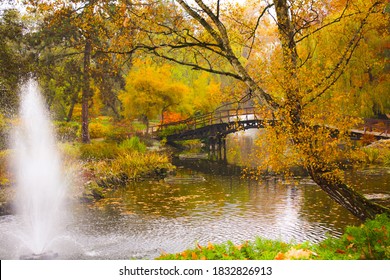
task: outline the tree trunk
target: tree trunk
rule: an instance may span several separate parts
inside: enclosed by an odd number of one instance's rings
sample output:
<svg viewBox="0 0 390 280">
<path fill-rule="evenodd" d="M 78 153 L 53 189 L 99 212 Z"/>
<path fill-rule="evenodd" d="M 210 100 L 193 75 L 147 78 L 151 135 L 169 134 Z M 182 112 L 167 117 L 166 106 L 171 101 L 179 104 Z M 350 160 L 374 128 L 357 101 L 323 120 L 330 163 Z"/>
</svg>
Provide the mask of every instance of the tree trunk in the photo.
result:
<svg viewBox="0 0 390 280">
<path fill-rule="evenodd" d="M 279 37 L 282 44 L 285 81 L 289 83 L 286 93 L 286 101 L 283 107 L 283 113 L 286 130 L 291 136 L 292 140 L 295 145 L 299 145 L 312 140 L 302 135 L 304 129 L 314 130 L 314 127 L 305 125 L 301 120 L 302 108 L 302 100 L 299 91 L 299 81 L 296 74 L 297 68 L 297 53 L 296 44 L 294 36 L 295 32 L 295 28 L 291 18 L 289 7 L 287 0 L 274 0 L 275 9 L 277 17 L 279 33 Z M 317 159 L 306 167 L 311 177 L 330 197 L 332 199 L 348 210 L 362 221 L 374 218 L 376 214 L 390 213 L 390 209 L 372 202 L 347 185 L 333 172 L 332 167 L 324 166 L 320 156 L 318 155 L 313 158 Z M 314 155 L 316 147 L 312 145 L 305 145 L 312 147 L 305 151 L 300 151 L 308 155 Z"/>
<path fill-rule="evenodd" d="M 71 103 L 67 116 L 67 122 L 70 122 L 72 118 L 75 105 L 77 103 L 78 95 L 78 91 L 75 91 L 75 92 L 72 97 L 71 102 Z"/>
<path fill-rule="evenodd" d="M 389 209 L 385 207 L 375 203 L 367 199 L 362 195 L 344 183 L 338 178 L 332 174 L 324 173 L 319 170 L 312 167 L 310 167 L 307 169 L 311 177 L 321 188 L 324 191 L 335 201 L 348 210 L 355 216 L 364 221 L 367 219 L 373 219 L 378 214 L 386 213 L 390 214 Z"/>
<path fill-rule="evenodd" d="M 89 143 L 90 141 L 89 128 L 88 130 L 89 123 L 89 119 L 88 110 L 89 100 L 91 96 L 90 79 L 90 69 L 91 51 L 92 47 L 91 46 L 91 41 L 88 37 L 85 44 L 84 57 L 84 66 L 83 79 L 82 102 L 82 142 L 85 143 Z"/>
</svg>

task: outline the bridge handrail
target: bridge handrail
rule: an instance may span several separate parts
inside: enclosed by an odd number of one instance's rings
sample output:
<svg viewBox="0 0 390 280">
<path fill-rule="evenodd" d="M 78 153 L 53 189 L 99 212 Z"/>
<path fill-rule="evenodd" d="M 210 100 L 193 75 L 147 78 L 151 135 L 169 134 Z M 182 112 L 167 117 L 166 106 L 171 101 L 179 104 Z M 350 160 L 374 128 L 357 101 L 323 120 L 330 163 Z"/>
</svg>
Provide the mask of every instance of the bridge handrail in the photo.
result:
<svg viewBox="0 0 390 280">
<path fill-rule="evenodd" d="M 187 128 L 192 127 L 197 127 L 198 124 L 204 126 L 227 121 L 230 122 L 237 120 L 243 117 L 248 118 L 249 115 L 253 115 L 254 118 L 257 118 L 256 112 L 260 112 L 254 107 L 246 107 L 244 108 L 230 109 L 220 110 L 213 112 L 208 113 L 200 116 L 195 116 L 179 121 L 168 123 L 164 123 L 154 126 L 150 127 L 152 133 L 159 131 L 163 129 L 171 126 L 175 126 L 183 124 L 187 125 Z"/>
<path fill-rule="evenodd" d="M 258 108 L 251 106 L 253 107 L 235 108 L 222 110 L 218 110 L 213 112 L 207 113 L 203 115 L 190 117 L 184 120 L 168 123 L 161 123 L 157 125 L 150 127 L 152 133 L 157 132 L 169 127 L 185 124 L 184 130 L 192 130 L 210 125 L 222 123 L 229 123 L 237 121 L 249 120 L 247 116 L 253 115 L 253 119 L 258 120 L 260 116 Z M 360 132 L 356 129 L 350 131 L 356 133 L 369 134 L 383 136 L 381 135 L 388 137 L 390 130 L 390 120 L 382 119 L 365 119 L 365 122 L 362 127 L 362 132 Z M 378 133 L 378 124 L 382 127 Z M 270 122 L 273 120 L 268 118 Z M 376 133 L 371 131 L 376 130 Z"/>
</svg>

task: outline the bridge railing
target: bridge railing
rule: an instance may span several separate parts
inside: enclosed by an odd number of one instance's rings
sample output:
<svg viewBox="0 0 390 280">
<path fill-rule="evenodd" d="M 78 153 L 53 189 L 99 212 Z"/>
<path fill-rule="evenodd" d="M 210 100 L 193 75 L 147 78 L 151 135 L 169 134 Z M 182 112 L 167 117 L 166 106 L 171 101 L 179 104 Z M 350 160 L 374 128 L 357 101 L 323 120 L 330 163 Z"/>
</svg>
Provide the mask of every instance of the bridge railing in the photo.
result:
<svg viewBox="0 0 390 280">
<path fill-rule="evenodd" d="M 244 108 L 232 109 L 219 110 L 215 112 L 208 113 L 200 116 L 196 116 L 180 121 L 168 123 L 164 123 L 154 126 L 150 126 L 150 131 L 153 133 L 163 130 L 169 127 L 179 126 L 183 126 L 182 130 L 192 130 L 200 128 L 209 125 L 220 123 L 226 123 L 238 121 L 258 119 L 259 117 L 259 110 L 256 111 L 256 107 L 248 107 Z"/>
<path fill-rule="evenodd" d="M 175 122 L 165 123 L 150 127 L 152 134 L 168 128 L 177 126 L 178 130 L 170 134 L 174 134 L 190 130 L 198 129 L 210 125 L 222 123 L 229 123 L 248 120 L 252 120 L 267 119 L 272 122 L 272 120 L 268 115 L 268 119 L 258 108 L 252 107 L 246 107 L 244 108 L 220 110 L 202 115 L 198 116 L 194 116 L 184 120 Z M 365 119 L 365 121 L 361 128 L 350 131 L 362 135 L 367 134 L 371 134 L 377 137 L 384 137 L 388 138 L 390 135 L 390 120 L 374 119 Z"/>
</svg>

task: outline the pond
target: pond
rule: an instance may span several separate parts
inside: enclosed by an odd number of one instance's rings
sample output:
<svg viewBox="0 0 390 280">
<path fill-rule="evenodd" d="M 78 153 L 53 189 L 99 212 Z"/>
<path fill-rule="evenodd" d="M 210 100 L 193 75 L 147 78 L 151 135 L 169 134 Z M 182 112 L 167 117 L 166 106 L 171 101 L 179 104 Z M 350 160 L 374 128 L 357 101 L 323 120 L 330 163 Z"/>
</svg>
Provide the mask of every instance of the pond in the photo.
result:
<svg viewBox="0 0 390 280">
<path fill-rule="evenodd" d="M 57 252 L 62 259 L 152 259 L 165 252 L 174 253 L 193 247 L 198 243 L 203 246 L 209 242 L 224 242 L 228 240 L 238 243 L 247 240 L 253 240 L 256 236 L 287 241 L 301 242 L 305 241 L 318 242 L 328 234 L 335 236 L 340 235 L 345 226 L 359 224 L 358 220 L 327 197 L 310 179 L 303 177 L 296 177 L 287 181 L 277 177 L 271 177 L 261 181 L 242 179 L 236 166 L 219 164 L 205 160 L 177 160 L 178 171 L 174 178 L 158 181 L 133 182 L 125 188 L 119 188 L 109 193 L 108 197 L 92 207 L 85 204 L 75 204 L 66 223 L 66 229 L 50 246 L 51 250 Z M 347 180 L 355 185 L 360 191 L 373 197 L 390 195 L 390 168 L 369 168 L 346 174 Z M 16 216 L 9 215 L 0 217 L 0 259 L 18 259 L 24 252 L 24 247 L 17 233 L 20 221 Z"/>
</svg>

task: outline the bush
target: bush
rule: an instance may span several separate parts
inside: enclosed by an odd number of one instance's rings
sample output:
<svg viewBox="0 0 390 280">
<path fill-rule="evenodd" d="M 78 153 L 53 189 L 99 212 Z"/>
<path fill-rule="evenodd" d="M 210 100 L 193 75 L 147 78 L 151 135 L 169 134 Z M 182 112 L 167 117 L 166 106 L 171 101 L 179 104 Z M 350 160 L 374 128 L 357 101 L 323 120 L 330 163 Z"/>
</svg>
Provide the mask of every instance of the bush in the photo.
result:
<svg viewBox="0 0 390 280">
<path fill-rule="evenodd" d="M 119 124 L 115 124 L 107 133 L 106 140 L 115 142 L 119 143 L 131 137 L 131 132 L 129 128 L 125 126 Z"/>
<path fill-rule="evenodd" d="M 383 161 L 384 165 L 390 167 L 390 151 L 386 153 L 383 155 Z"/>
<path fill-rule="evenodd" d="M 373 220 L 369 220 L 364 224 L 359 227 L 347 227 L 344 234 L 341 238 L 329 238 L 318 245 L 318 254 L 324 259 L 390 259 L 390 220 L 386 213 L 378 216 Z"/>
<path fill-rule="evenodd" d="M 106 137 L 108 132 L 109 132 L 109 127 L 106 126 L 100 123 L 94 122 L 93 122 L 89 124 L 89 132 L 91 139 L 102 138 Z"/>
<path fill-rule="evenodd" d="M 119 145 L 120 150 L 122 151 L 126 151 L 130 152 L 131 151 L 135 151 L 143 153 L 146 151 L 146 145 L 140 141 L 140 139 L 136 136 L 135 136 L 125 140 Z"/>
<path fill-rule="evenodd" d="M 246 260 L 250 259 L 263 260 L 272 260 L 282 253 L 283 254 L 293 247 L 293 245 L 285 243 L 281 241 L 268 240 L 260 238 L 256 238 L 254 242 L 247 241 L 240 245 L 236 245 L 231 241 L 221 244 L 214 244 L 210 243 L 206 246 L 201 246 L 197 244 L 195 249 L 189 250 L 175 254 L 164 254 L 157 259 L 176 260 Z"/>
<path fill-rule="evenodd" d="M 111 159 L 115 158 L 118 154 L 119 149 L 118 148 L 117 144 L 114 143 L 98 142 L 88 144 L 84 144 L 80 146 L 80 158 L 84 160 L 94 160 Z"/>
<path fill-rule="evenodd" d="M 63 142 L 72 141 L 76 141 L 80 136 L 81 131 L 81 127 L 79 123 L 77 122 L 55 122 L 55 127 L 58 140 Z"/>
<path fill-rule="evenodd" d="M 58 147 L 65 159 L 78 159 L 80 154 L 80 145 L 77 143 L 72 143 L 66 142 L 68 143 L 59 143 Z"/>
<path fill-rule="evenodd" d="M 142 153 L 135 151 L 131 152 L 127 152 L 119 154 L 119 156 L 112 161 L 111 168 L 112 172 L 118 176 L 125 175 L 129 179 L 134 179 L 145 176 L 152 176 L 152 177 L 164 175 L 167 171 L 173 168 L 173 166 L 170 162 L 168 156 L 154 152 Z"/>
<path fill-rule="evenodd" d="M 365 155 L 365 159 L 366 163 L 372 164 L 377 162 L 378 159 L 380 154 L 378 148 L 366 147 L 362 149 Z"/>
</svg>

